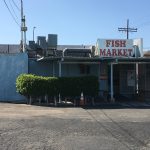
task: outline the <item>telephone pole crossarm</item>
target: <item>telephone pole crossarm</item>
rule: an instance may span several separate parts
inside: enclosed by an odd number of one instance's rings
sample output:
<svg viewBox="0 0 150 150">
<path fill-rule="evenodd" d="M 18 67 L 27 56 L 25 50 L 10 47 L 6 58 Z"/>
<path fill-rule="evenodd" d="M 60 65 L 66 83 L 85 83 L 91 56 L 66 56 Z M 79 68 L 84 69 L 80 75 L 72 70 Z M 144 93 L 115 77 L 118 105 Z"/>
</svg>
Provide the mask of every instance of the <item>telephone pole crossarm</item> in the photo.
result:
<svg viewBox="0 0 150 150">
<path fill-rule="evenodd" d="M 129 32 L 137 32 L 137 28 L 130 28 L 129 25 L 129 18 L 127 21 L 127 27 L 125 28 L 118 28 L 118 31 L 121 32 L 126 32 L 127 36 L 127 39 L 129 39 Z"/>
</svg>

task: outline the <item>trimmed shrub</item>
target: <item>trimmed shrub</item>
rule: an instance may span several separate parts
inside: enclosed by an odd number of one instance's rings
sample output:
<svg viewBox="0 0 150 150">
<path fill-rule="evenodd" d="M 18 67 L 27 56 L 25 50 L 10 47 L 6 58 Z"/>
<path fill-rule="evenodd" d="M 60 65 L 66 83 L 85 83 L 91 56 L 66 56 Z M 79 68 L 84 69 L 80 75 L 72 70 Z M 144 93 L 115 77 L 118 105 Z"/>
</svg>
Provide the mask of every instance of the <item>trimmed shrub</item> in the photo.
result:
<svg viewBox="0 0 150 150">
<path fill-rule="evenodd" d="M 81 86 L 81 90 L 83 91 L 84 95 L 89 96 L 97 96 L 98 95 L 98 91 L 99 87 L 98 78 L 94 76 L 83 76 L 85 77 L 80 77 L 81 83 L 80 82 Z"/>
<path fill-rule="evenodd" d="M 44 81 L 47 88 L 48 89 L 45 89 L 47 95 L 50 96 L 55 96 L 59 94 L 59 81 L 57 77 L 45 77 L 45 81 Z"/>
<path fill-rule="evenodd" d="M 37 76 L 30 74 L 22 74 L 19 76 L 18 77 L 16 81 L 16 85 L 17 91 L 21 94 L 25 96 L 32 96 L 36 97 L 45 95 L 45 90 L 43 90 L 47 88 L 45 82 L 44 83 L 45 79 L 44 77 Z"/>
<path fill-rule="evenodd" d="M 63 97 L 69 96 L 73 97 L 76 96 L 80 96 L 81 92 L 82 92 L 87 96 L 97 96 L 98 94 L 98 81 L 97 77 L 93 76 L 75 77 L 63 77 L 59 78 L 55 77 L 47 77 L 37 76 L 29 74 L 22 74 L 17 78 L 16 83 L 17 91 L 21 94 L 25 96 L 30 96 L 37 97 L 46 95 L 51 96 L 56 96 L 60 93 Z"/>
<path fill-rule="evenodd" d="M 32 91 L 33 87 L 34 79 L 35 81 L 34 75 L 28 74 L 22 74 L 20 75 L 19 75 L 16 81 L 16 86 L 17 90 L 21 95 L 28 96 L 33 94 L 33 89 Z"/>
<path fill-rule="evenodd" d="M 59 78 L 59 92 L 60 92 L 62 96 L 71 96 L 71 97 L 75 96 L 79 96 L 81 93 L 79 82 L 79 80 L 80 82 L 79 77 L 63 77 Z"/>
</svg>

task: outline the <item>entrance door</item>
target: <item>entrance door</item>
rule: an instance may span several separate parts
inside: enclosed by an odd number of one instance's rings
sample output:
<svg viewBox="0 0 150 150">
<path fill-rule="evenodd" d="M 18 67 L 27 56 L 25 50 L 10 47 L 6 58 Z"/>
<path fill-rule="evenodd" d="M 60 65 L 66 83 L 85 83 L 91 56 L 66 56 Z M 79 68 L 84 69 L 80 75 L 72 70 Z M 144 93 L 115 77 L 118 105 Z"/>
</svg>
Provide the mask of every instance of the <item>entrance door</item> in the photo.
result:
<svg viewBox="0 0 150 150">
<path fill-rule="evenodd" d="M 113 71 L 113 76 L 114 92 L 114 96 L 115 100 L 120 100 L 118 101 L 127 100 L 132 100 L 134 98 L 136 90 L 136 85 L 135 80 L 136 82 L 135 69 L 135 64 L 115 64 L 113 68 L 114 68 Z"/>
</svg>

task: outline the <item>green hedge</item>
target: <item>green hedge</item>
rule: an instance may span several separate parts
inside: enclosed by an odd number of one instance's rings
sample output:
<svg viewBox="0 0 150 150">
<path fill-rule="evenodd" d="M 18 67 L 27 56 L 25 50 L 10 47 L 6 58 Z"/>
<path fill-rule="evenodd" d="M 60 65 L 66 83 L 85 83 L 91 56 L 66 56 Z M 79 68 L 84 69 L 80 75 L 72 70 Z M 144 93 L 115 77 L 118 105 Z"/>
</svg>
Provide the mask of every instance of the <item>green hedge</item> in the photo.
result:
<svg viewBox="0 0 150 150">
<path fill-rule="evenodd" d="M 17 91 L 21 94 L 25 96 L 33 96 L 38 97 L 36 96 L 41 96 L 45 95 L 45 91 L 46 93 L 45 89 L 47 89 L 45 82 L 46 84 L 46 78 L 44 77 L 37 76 L 29 74 L 22 74 L 17 78 L 16 83 L 16 85 Z"/>
<path fill-rule="evenodd" d="M 37 97 L 46 95 L 53 96 L 58 96 L 59 92 L 61 95 L 62 96 L 80 96 L 81 92 L 85 93 L 84 94 L 84 95 L 91 96 L 97 96 L 98 92 L 98 81 L 97 77 L 93 76 L 75 77 L 59 77 L 61 78 L 53 77 L 45 77 L 37 76 L 29 74 L 22 74 L 17 78 L 16 83 L 17 91 L 21 94 L 25 96 L 32 96 Z"/>
</svg>

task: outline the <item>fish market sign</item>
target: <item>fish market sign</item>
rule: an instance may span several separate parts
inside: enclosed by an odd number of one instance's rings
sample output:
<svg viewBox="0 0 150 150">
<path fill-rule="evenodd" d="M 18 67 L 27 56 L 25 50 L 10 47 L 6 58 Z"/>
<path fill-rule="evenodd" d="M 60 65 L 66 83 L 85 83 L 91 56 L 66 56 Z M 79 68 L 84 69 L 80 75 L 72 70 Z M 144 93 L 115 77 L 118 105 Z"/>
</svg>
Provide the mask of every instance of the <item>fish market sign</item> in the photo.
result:
<svg viewBox="0 0 150 150">
<path fill-rule="evenodd" d="M 98 39 L 97 42 L 96 49 L 98 53 L 99 56 L 102 57 L 133 57 L 134 51 L 133 44 L 133 40 L 131 39 L 126 40 L 122 39 Z"/>
</svg>

